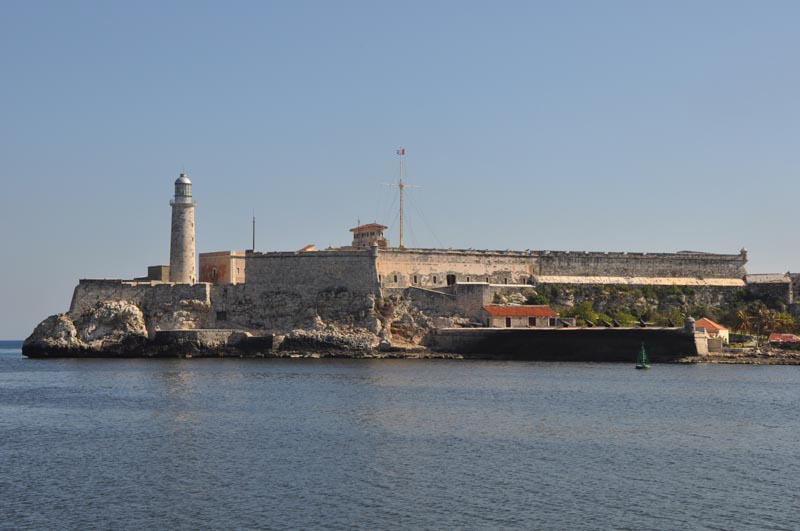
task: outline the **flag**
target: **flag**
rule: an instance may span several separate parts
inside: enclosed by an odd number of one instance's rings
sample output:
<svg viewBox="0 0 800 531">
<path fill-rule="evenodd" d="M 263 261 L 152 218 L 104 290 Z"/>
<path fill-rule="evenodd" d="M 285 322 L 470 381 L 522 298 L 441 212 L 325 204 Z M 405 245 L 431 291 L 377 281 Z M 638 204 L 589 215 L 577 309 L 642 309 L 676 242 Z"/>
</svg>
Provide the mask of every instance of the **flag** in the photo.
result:
<svg viewBox="0 0 800 531">
<path fill-rule="evenodd" d="M 403 148 L 397 150 L 397 155 L 404 155 L 405 153 L 405 149 Z"/>
</svg>

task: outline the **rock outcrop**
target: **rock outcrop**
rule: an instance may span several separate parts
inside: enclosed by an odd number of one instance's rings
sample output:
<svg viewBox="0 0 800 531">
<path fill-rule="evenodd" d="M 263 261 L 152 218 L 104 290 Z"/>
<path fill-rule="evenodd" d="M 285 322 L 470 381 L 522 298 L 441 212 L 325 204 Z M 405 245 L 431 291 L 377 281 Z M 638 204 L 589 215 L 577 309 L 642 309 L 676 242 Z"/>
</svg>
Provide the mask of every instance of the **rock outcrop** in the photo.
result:
<svg viewBox="0 0 800 531">
<path fill-rule="evenodd" d="M 132 356 L 148 343 L 148 334 L 143 313 L 137 306 L 127 301 L 103 301 L 75 316 L 65 313 L 50 316 L 37 326 L 23 344 L 23 354 L 29 357 L 113 356 Z"/>
</svg>

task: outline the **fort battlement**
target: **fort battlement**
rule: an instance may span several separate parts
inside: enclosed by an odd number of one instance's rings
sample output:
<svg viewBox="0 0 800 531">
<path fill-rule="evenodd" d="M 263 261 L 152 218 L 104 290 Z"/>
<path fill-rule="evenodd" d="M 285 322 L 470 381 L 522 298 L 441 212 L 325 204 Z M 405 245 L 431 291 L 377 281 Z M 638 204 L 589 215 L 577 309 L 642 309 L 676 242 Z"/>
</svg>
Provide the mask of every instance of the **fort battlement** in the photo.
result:
<svg viewBox="0 0 800 531">
<path fill-rule="evenodd" d="M 695 278 L 725 278 L 742 279 L 746 273 L 747 253 L 743 250 L 737 254 L 721 254 L 690 252 L 666 253 L 587 252 L 553 251 L 538 251 L 534 253 L 536 275 L 587 276 L 652 277 Z"/>
<path fill-rule="evenodd" d="M 390 249 L 379 249 L 377 256 L 377 269 L 381 285 L 387 287 L 400 287 L 411 286 L 435 288 L 456 283 L 481 282 L 500 284 L 535 284 L 538 277 L 595 277 L 595 282 L 602 282 L 602 278 L 638 278 L 642 279 L 663 278 L 673 284 L 694 283 L 699 279 L 734 279 L 739 286 L 745 274 L 746 250 L 736 254 L 721 254 L 686 252 L 674 253 L 581 252 L 565 251 L 514 251 L 418 249 Z"/>
</svg>

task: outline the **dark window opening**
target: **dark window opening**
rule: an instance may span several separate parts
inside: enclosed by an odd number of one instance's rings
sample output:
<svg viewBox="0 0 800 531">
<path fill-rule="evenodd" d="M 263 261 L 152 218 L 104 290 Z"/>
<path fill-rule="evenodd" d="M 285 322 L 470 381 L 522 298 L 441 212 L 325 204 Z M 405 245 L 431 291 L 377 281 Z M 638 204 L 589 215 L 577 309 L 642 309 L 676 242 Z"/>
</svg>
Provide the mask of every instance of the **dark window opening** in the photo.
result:
<svg viewBox="0 0 800 531">
<path fill-rule="evenodd" d="M 456 283 L 456 275 L 450 274 L 446 276 L 446 282 L 448 286 L 452 285 Z"/>
<path fill-rule="evenodd" d="M 418 278 L 417 275 L 414 275 L 413 278 L 413 283 L 417 284 L 416 283 L 418 282 Z"/>
<path fill-rule="evenodd" d="M 557 325 L 558 318 L 550 318 L 549 321 L 549 326 L 551 326 L 553 327 Z"/>
<path fill-rule="evenodd" d="M 395 283 L 399 280 L 398 279 L 397 275 L 395 275 L 393 276 L 393 280 Z"/>
<path fill-rule="evenodd" d="M 508 284 L 508 279 L 506 278 L 502 279 L 504 280 L 504 284 Z"/>
<path fill-rule="evenodd" d="M 506 317 L 505 322 L 505 326 L 507 327 L 511 327 L 512 325 L 512 321 L 510 317 Z"/>
<path fill-rule="evenodd" d="M 529 317 L 528 320 L 528 325 L 531 327 L 535 327 L 536 325 L 536 319 L 533 317 Z"/>
<path fill-rule="evenodd" d="M 225 311 L 217 311 L 216 314 L 216 320 L 219 321 L 226 321 L 227 319 L 227 312 Z"/>
<path fill-rule="evenodd" d="M 438 281 L 437 276 L 433 276 L 433 282 L 435 285 Z"/>
</svg>

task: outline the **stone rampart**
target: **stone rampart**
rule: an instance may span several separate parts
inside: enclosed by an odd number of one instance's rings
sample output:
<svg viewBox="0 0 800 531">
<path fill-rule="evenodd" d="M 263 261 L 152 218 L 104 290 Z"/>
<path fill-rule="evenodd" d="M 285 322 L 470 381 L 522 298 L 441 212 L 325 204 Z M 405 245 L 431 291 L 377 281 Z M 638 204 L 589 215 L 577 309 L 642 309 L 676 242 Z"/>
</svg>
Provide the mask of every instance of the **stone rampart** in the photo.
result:
<svg viewBox="0 0 800 531">
<path fill-rule="evenodd" d="M 126 301 L 140 308 L 144 315 L 148 332 L 152 337 L 157 330 L 201 328 L 207 325 L 211 305 L 209 284 L 180 284 L 148 282 L 129 282 L 121 280 L 104 280 L 82 279 L 74 291 L 69 313 L 73 318 L 89 311 L 99 303 L 105 302 Z"/>
<path fill-rule="evenodd" d="M 531 254 L 527 252 L 424 249 L 401 249 L 391 248 L 378 251 L 377 268 L 382 287 L 400 287 L 413 286 L 425 288 L 437 288 L 458 282 L 480 282 L 504 284 L 527 283 L 534 272 Z"/>
<path fill-rule="evenodd" d="M 494 284 L 532 284 L 536 278 L 558 277 L 573 278 L 594 277 L 593 283 L 603 283 L 603 279 L 609 279 L 608 283 L 621 283 L 618 279 L 631 278 L 646 279 L 653 278 L 669 279 L 665 283 L 686 285 L 703 281 L 708 282 L 721 279 L 741 282 L 744 276 L 747 257 L 745 250 L 735 255 L 687 252 L 671 253 L 579 252 L 559 251 L 498 251 L 419 249 L 392 249 L 378 250 L 377 269 L 381 286 L 391 288 L 412 286 L 435 289 L 455 283 L 483 282 Z M 642 284 L 647 280 L 640 280 L 633 283 Z"/>
<path fill-rule="evenodd" d="M 247 253 L 247 280 L 243 285 L 213 285 L 212 290 L 212 326 L 237 326 L 245 328 L 289 331 L 296 328 L 318 329 L 327 322 L 362 327 L 378 332 L 379 326 L 374 310 L 376 298 L 380 295 L 374 253 L 368 249 L 347 251 L 323 251 L 296 253 L 289 252 L 273 253 Z"/>
<path fill-rule="evenodd" d="M 674 253 L 630 253 L 608 252 L 535 251 L 534 256 L 534 275 L 620 277 L 664 277 L 721 278 L 743 279 L 748 255 L 743 251 L 736 255 L 686 252 Z"/>
</svg>

